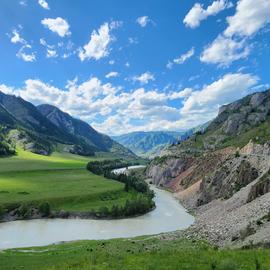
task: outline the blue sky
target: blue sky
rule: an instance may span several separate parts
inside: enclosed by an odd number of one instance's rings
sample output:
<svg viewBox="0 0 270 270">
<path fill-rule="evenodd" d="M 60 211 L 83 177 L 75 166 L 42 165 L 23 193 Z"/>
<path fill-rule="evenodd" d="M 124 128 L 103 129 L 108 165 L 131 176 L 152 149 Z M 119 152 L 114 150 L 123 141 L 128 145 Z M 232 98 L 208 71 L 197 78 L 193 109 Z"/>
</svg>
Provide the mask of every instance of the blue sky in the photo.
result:
<svg viewBox="0 0 270 270">
<path fill-rule="evenodd" d="M 107 0 L 76 1 L 28 0 L 1 0 L 0 8 L 0 91 L 19 96 L 35 104 L 51 103 L 76 117 L 86 121 L 99 131 L 112 135 L 141 130 L 184 130 L 205 122 L 215 117 L 220 106 L 233 101 L 253 92 L 265 90 L 269 87 L 270 34 L 270 0 L 239 0 L 196 0 L 149 0 L 145 1 Z"/>
</svg>

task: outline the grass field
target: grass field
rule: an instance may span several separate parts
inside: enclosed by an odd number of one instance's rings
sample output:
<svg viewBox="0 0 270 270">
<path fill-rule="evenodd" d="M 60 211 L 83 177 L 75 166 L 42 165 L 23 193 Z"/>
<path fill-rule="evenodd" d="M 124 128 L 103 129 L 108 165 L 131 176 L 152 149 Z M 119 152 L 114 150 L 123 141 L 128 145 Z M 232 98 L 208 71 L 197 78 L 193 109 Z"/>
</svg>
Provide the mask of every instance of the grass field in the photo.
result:
<svg viewBox="0 0 270 270">
<path fill-rule="evenodd" d="M 98 158 L 94 158 L 83 157 L 65 153 L 66 154 L 55 153 L 50 157 L 38 155 L 20 150 L 16 156 L 0 159 L 0 205 L 5 206 L 24 203 L 28 204 L 32 203 L 37 204 L 44 201 L 49 202 L 53 210 L 80 211 L 86 211 L 97 210 L 102 206 L 106 206 L 110 207 L 114 204 L 123 205 L 127 199 L 135 194 L 125 192 L 122 183 L 106 179 L 103 177 L 92 174 L 86 170 L 86 164 L 90 159 L 94 160 Z"/>
<path fill-rule="evenodd" d="M 3 270 L 25 269 L 30 270 L 106 270 L 104 269 L 117 270 L 121 269 L 126 270 L 160 270 L 210 270 L 214 269 L 219 270 L 269 270 L 270 264 L 270 250 L 263 249 L 251 250 L 217 250 L 201 242 L 196 243 L 188 240 L 162 240 L 150 237 L 142 237 L 133 239 L 122 239 L 106 241 L 83 241 L 50 246 L 41 248 L 34 248 L 19 250 L 11 250 L 0 253 L 0 269 Z"/>
</svg>

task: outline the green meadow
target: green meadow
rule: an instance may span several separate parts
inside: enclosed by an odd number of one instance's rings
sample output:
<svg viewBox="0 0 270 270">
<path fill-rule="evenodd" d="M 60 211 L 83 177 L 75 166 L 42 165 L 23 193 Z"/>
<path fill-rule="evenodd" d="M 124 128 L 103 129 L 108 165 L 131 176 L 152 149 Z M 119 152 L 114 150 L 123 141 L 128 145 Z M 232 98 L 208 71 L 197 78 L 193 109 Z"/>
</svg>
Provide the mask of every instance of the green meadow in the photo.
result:
<svg viewBox="0 0 270 270">
<path fill-rule="evenodd" d="M 123 184 L 115 181 L 106 179 L 103 177 L 92 174 L 86 170 L 86 163 L 91 160 L 101 159 L 104 157 L 83 157 L 65 153 L 55 153 L 51 156 L 43 156 L 20 150 L 16 156 L 9 157 L 0 159 L 0 206 L 5 207 L 20 204 L 37 204 L 45 201 L 50 203 L 53 210 L 80 211 L 89 211 L 98 209 L 103 206 L 123 205 L 127 199 L 135 195 L 131 192 L 125 192 Z"/>
<path fill-rule="evenodd" d="M 140 237 L 132 239 L 118 239 L 106 241 L 82 241 L 44 247 L 3 251 L 0 255 L 0 269 L 7 270 L 21 269 L 34 270 L 112 270 L 160 270 L 220 270 L 268 270 L 270 265 L 270 250 L 265 249 L 237 250 L 217 250 L 202 242 L 197 242 L 180 239 L 175 240 L 152 237 Z"/>
</svg>

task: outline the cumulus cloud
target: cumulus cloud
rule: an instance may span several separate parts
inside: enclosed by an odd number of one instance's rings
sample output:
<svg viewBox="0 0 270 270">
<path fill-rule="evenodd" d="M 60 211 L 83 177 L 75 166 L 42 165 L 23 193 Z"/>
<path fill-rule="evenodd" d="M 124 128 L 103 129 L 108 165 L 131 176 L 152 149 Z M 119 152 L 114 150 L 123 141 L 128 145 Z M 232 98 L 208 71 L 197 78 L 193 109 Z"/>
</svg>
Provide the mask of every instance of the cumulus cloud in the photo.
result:
<svg viewBox="0 0 270 270">
<path fill-rule="evenodd" d="M 48 10 L 50 9 L 48 3 L 44 0 L 39 0 L 38 2 L 41 7 Z"/>
<path fill-rule="evenodd" d="M 67 21 L 60 17 L 58 17 L 54 19 L 50 18 L 46 18 L 41 21 L 41 24 L 48 28 L 49 29 L 53 32 L 57 34 L 61 37 L 64 37 L 70 35 L 71 33 L 69 30 L 69 25 Z"/>
<path fill-rule="evenodd" d="M 137 23 L 142 27 L 146 27 L 147 25 L 150 21 L 149 17 L 147 16 L 140 16 L 142 17 L 138 17 L 136 20 Z"/>
<path fill-rule="evenodd" d="M 93 127 L 102 132 L 110 134 L 117 134 L 140 130 L 150 131 L 151 130 L 177 130 L 189 128 L 205 122 L 213 118 L 217 113 L 220 106 L 235 100 L 249 93 L 255 89 L 258 81 L 257 77 L 251 74 L 236 73 L 226 75 L 199 90 L 188 88 L 182 90 L 162 92 L 156 89 L 148 90 L 142 87 L 131 91 L 125 91 L 120 87 L 116 87 L 109 83 L 104 83 L 96 77 L 92 77 L 85 81 L 79 83 L 77 78 L 68 82 L 64 90 L 39 80 L 30 79 L 25 81 L 25 85 L 21 88 L 17 89 L 4 85 L 0 85 L 0 91 L 11 94 L 17 95 L 35 104 L 47 103 L 52 104 L 69 113 L 90 123 Z M 176 105 L 171 105 L 173 100 Z"/>
<path fill-rule="evenodd" d="M 250 36 L 254 34 L 268 23 L 270 22 L 270 0 L 255 0 L 257 1 L 249 0 L 239 0 L 237 4 L 236 11 L 234 15 L 227 18 L 228 26 L 224 33 L 227 36 L 239 35 L 242 36 Z"/>
<path fill-rule="evenodd" d="M 20 5 L 25 7 L 26 5 L 27 7 L 27 0 L 20 0 L 19 3 Z"/>
<path fill-rule="evenodd" d="M 140 75 L 136 76 L 135 76 L 131 79 L 135 82 L 140 82 L 142 84 L 146 84 L 150 81 L 154 81 L 155 79 L 154 75 L 150 72 L 148 71 Z"/>
<path fill-rule="evenodd" d="M 183 64 L 190 58 L 195 54 L 195 50 L 193 46 L 190 50 L 183 54 L 179 57 L 172 60 L 173 61 L 169 60 L 166 66 L 166 68 L 171 69 L 172 69 L 174 64 Z"/>
<path fill-rule="evenodd" d="M 57 50 L 53 50 L 47 49 L 46 57 L 49 58 L 56 58 L 58 55 L 56 51 Z"/>
<path fill-rule="evenodd" d="M 193 91 L 189 98 L 185 101 L 181 111 L 182 114 L 200 114 L 206 112 L 212 112 L 216 113 L 219 107 L 220 106 L 231 102 L 242 97 L 248 93 L 247 90 L 258 83 L 258 79 L 256 76 L 249 74 L 236 73 L 234 74 L 227 74 L 220 79 L 216 81 L 209 85 L 204 86 L 204 88 L 199 91 Z"/>
<path fill-rule="evenodd" d="M 194 28 L 198 27 L 203 20 L 207 19 L 207 17 L 216 15 L 220 12 L 224 10 L 233 6 L 231 2 L 229 2 L 226 0 L 216 0 L 210 5 L 205 9 L 203 7 L 200 3 L 196 3 L 187 14 L 184 19 L 183 22 L 187 27 Z"/>
<path fill-rule="evenodd" d="M 224 37 L 223 35 L 220 35 L 209 45 L 206 47 L 200 57 L 200 61 L 207 63 L 217 64 L 221 66 L 228 66 L 233 62 L 240 59 L 245 58 L 249 55 L 250 51 L 250 47 L 247 45 L 245 40 L 237 41 L 231 38 Z"/>
<path fill-rule="evenodd" d="M 83 61 L 86 59 L 90 59 L 92 58 L 96 60 L 98 60 L 109 55 L 109 46 L 112 41 L 112 38 L 110 34 L 110 28 L 108 23 L 103 23 L 105 24 L 101 25 L 98 31 L 94 30 L 91 35 L 90 40 L 83 48 L 80 48 L 79 55 L 80 60 Z"/>
<path fill-rule="evenodd" d="M 12 32 L 12 36 L 10 40 L 12 43 L 17 44 L 15 43 L 27 44 L 27 43 L 20 35 L 18 30 L 14 29 Z"/>
<path fill-rule="evenodd" d="M 111 71 L 113 72 L 110 72 L 104 76 L 107 78 L 118 77 L 119 75 L 119 73 L 115 71 Z"/>
<path fill-rule="evenodd" d="M 176 64 L 183 64 L 185 62 L 194 55 L 195 51 L 193 46 L 189 51 L 182 55 L 178 58 L 177 58 L 172 61 Z"/>
<path fill-rule="evenodd" d="M 25 50 L 30 49 L 31 49 L 31 46 L 27 44 L 25 45 L 23 45 L 19 50 L 16 55 L 19 58 L 26 62 L 32 62 L 36 61 L 36 56 L 34 52 L 29 53 L 25 52 Z"/>
<path fill-rule="evenodd" d="M 269 0 L 259 0 L 255 2 L 251 0 L 239 0 L 237 3 L 236 11 L 234 15 L 227 18 L 228 27 L 214 40 L 212 44 L 208 45 L 204 50 L 200 58 L 202 62 L 217 64 L 223 66 L 229 66 L 233 62 L 240 59 L 245 58 L 249 55 L 250 51 L 250 47 L 248 44 L 249 39 L 254 35 L 267 24 L 270 22 L 270 4 Z"/>
</svg>

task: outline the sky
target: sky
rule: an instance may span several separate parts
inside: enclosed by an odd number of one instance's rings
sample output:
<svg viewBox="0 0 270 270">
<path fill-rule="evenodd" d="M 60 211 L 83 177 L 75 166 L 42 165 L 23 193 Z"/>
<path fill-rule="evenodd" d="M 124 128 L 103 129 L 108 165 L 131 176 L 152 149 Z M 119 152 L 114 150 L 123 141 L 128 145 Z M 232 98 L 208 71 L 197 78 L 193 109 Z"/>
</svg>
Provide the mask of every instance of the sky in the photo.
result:
<svg viewBox="0 0 270 270">
<path fill-rule="evenodd" d="M 186 130 L 211 120 L 218 114 L 219 107 L 254 92 L 270 89 L 269 69 L 270 57 L 270 0 L 146 0 L 129 1 L 123 0 L 78 0 L 74 1 L 56 0 L 0 0 L 0 91 L 19 96 L 36 105 L 47 103 L 54 105 L 76 117 L 87 122 L 99 131 L 111 135 L 116 135 L 136 131 L 170 130 L 179 131 Z"/>
</svg>

